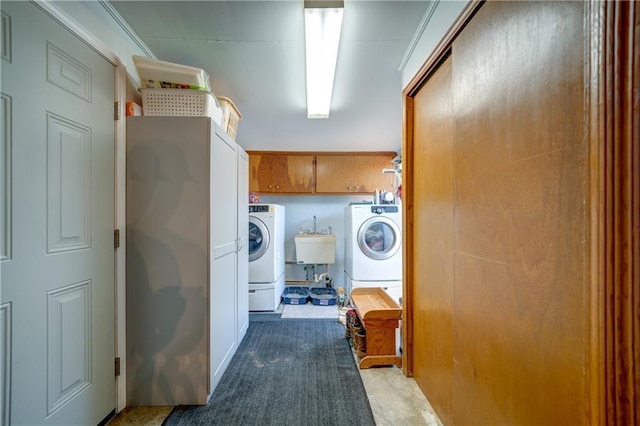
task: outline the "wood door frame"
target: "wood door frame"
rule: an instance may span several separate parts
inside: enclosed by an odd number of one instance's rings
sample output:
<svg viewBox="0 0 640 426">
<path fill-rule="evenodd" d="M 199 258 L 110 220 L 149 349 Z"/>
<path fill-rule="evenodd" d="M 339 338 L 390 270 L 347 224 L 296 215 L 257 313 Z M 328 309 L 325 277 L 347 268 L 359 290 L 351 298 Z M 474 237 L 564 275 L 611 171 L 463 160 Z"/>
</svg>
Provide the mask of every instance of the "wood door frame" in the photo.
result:
<svg viewBox="0 0 640 426">
<path fill-rule="evenodd" d="M 605 395 L 599 397 L 603 414 L 601 424 L 637 424 L 640 420 L 640 368 L 635 361 L 640 358 L 640 214 L 640 104 L 637 94 L 640 90 L 640 5 L 636 2 L 612 2 L 592 5 L 591 32 L 601 31 L 602 44 L 592 47 L 592 63 L 598 67 L 598 94 L 590 100 L 592 129 L 590 142 L 593 149 L 591 164 L 600 163 L 594 168 L 592 195 L 603 202 L 592 203 L 593 233 L 598 239 L 597 244 L 592 244 L 594 261 L 597 256 L 597 268 L 592 268 L 593 289 L 601 293 L 599 300 L 604 299 L 604 317 L 595 329 L 602 337 L 597 340 L 605 342 L 604 363 L 597 372 L 603 375 Z"/>
<path fill-rule="evenodd" d="M 587 353 L 588 365 L 586 376 L 589 414 L 592 424 L 636 424 L 640 419 L 640 367 L 633 362 L 640 358 L 640 231 L 640 149 L 640 102 L 634 93 L 640 91 L 640 36 L 634 27 L 640 20 L 640 7 L 637 2 L 606 2 L 591 0 L 585 4 L 585 35 L 583 48 L 585 53 L 585 135 L 588 148 L 587 216 L 588 220 L 587 260 L 589 272 L 587 294 L 588 307 Z M 414 266 L 410 255 L 416 247 L 414 197 L 414 97 L 450 51 L 454 40 L 483 4 L 484 0 L 474 0 L 469 2 L 456 21 L 403 91 L 403 218 L 405 230 L 404 242 L 403 309 L 403 371 L 408 377 L 413 375 L 413 339 L 414 287 L 412 281 Z"/>
<path fill-rule="evenodd" d="M 413 253 L 416 246 L 413 200 L 415 196 L 413 179 L 414 171 L 414 158 L 413 153 L 415 149 L 413 131 L 415 122 L 414 99 L 422 87 L 445 59 L 449 56 L 453 42 L 486 0 L 471 0 L 466 6 L 416 74 L 407 85 L 403 93 L 403 119 L 402 132 L 403 136 L 402 145 L 403 161 L 402 180 L 403 184 L 402 191 L 403 202 L 402 206 L 403 224 L 403 311 L 402 334 L 403 350 L 402 354 L 403 362 L 403 371 L 406 376 L 413 376 L 413 334 L 414 288 L 412 284 L 412 278 L 414 274 L 414 266 L 408 253 Z"/>
</svg>

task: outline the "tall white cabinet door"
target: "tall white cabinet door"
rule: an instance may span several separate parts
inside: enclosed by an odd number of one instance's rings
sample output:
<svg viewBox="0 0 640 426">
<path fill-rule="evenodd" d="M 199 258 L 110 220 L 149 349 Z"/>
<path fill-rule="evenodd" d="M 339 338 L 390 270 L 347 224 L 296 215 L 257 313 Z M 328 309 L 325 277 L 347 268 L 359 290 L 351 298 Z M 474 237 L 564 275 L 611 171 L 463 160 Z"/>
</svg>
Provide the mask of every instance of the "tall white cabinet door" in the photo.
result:
<svg viewBox="0 0 640 426">
<path fill-rule="evenodd" d="M 1 409 L 2 424 L 31 425 L 96 425 L 115 408 L 114 345 L 114 256 L 113 237 L 114 215 L 114 66 L 30 2 L 2 2 L 0 157 L 0 183 L 2 198 L 0 203 L 1 321 L 0 327 Z"/>
<path fill-rule="evenodd" d="M 127 125 L 127 403 L 131 406 L 206 404 L 208 396 L 209 365 L 206 361 L 210 343 L 207 324 L 209 285 L 208 253 L 209 249 L 210 134 L 213 124 L 211 119 L 195 117 L 142 117 L 128 117 Z"/>
<path fill-rule="evenodd" d="M 248 217 L 249 177 L 248 154 L 238 145 L 238 191 L 237 195 L 238 215 L 237 221 L 238 225 L 237 288 L 237 296 L 238 300 L 237 313 L 238 344 L 242 341 L 248 328 L 249 322 L 248 287 Z"/>
<path fill-rule="evenodd" d="M 237 144 L 216 126 L 211 135 L 210 182 L 210 255 L 211 259 L 210 282 L 210 394 L 215 389 L 236 348 L 237 319 L 236 314 L 237 219 Z"/>
</svg>

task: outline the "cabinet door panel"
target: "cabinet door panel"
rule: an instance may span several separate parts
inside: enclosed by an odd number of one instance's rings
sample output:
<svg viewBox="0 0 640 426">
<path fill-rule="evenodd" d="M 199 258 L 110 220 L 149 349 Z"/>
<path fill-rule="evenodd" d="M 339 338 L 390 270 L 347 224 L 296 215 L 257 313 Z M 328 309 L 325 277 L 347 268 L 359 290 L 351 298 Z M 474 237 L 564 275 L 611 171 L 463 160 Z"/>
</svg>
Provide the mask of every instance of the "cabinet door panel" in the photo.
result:
<svg viewBox="0 0 640 426">
<path fill-rule="evenodd" d="M 212 135 L 211 156 L 211 180 L 210 184 L 211 216 L 210 234 L 211 254 L 214 259 L 236 251 L 237 227 L 236 201 L 237 197 L 237 160 L 236 143 L 224 135 L 216 133 Z"/>
<path fill-rule="evenodd" d="M 210 358 L 209 375 L 209 395 L 213 394 L 232 358 L 237 348 L 236 335 L 236 321 L 234 317 L 236 313 L 236 266 L 237 258 L 236 253 L 230 253 L 212 261 L 212 269 L 214 273 L 211 280 L 211 292 L 209 296 L 210 312 L 210 326 L 209 354 Z"/>
<path fill-rule="evenodd" d="M 248 211 L 248 204 L 249 200 L 248 189 L 248 181 L 249 177 L 248 168 L 248 155 L 242 148 L 238 146 L 238 192 L 237 196 L 238 216 L 238 228 L 237 283 L 237 341 L 239 345 L 245 335 L 249 325 L 248 274 L 248 230 L 249 226 Z"/>
<path fill-rule="evenodd" d="M 313 192 L 314 173 L 314 155 L 261 154 L 250 154 L 250 190 L 255 191 L 269 193 L 309 193 Z"/>
<path fill-rule="evenodd" d="M 316 174 L 317 178 L 316 193 L 372 193 L 376 190 L 392 191 L 394 182 L 393 174 L 383 174 L 382 169 L 388 169 L 392 167 L 392 156 L 387 154 L 371 155 L 355 154 L 351 155 L 317 155 Z"/>
</svg>

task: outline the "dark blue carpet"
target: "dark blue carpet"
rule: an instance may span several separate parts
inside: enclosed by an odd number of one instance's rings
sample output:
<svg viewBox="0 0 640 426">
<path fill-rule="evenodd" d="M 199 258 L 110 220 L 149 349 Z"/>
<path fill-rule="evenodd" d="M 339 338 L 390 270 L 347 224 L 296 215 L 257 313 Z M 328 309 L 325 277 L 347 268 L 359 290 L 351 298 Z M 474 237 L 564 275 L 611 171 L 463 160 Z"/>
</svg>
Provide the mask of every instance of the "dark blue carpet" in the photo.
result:
<svg viewBox="0 0 640 426">
<path fill-rule="evenodd" d="M 251 317 L 248 331 L 214 393 L 209 404 L 205 406 L 178 406 L 164 422 L 166 426 L 209 425 L 293 425 L 326 426 L 334 425 L 373 426 L 375 422 L 349 343 L 345 338 L 344 326 L 335 320 L 279 319 L 277 315 L 256 315 Z"/>
</svg>

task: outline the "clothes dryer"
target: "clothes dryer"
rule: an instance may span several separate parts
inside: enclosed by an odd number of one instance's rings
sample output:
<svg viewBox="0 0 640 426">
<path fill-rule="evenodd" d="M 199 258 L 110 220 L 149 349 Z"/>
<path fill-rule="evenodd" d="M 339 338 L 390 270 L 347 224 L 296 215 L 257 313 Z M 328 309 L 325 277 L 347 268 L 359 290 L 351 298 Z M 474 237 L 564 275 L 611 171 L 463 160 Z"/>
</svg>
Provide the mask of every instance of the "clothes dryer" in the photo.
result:
<svg viewBox="0 0 640 426">
<path fill-rule="evenodd" d="M 352 281 L 402 281 L 402 214 L 399 205 L 385 205 L 356 204 L 345 207 L 345 272 Z"/>
<path fill-rule="evenodd" d="M 249 206 L 249 306 L 249 311 L 272 311 L 277 309 L 280 302 L 285 283 L 284 275 L 285 271 L 284 246 L 285 240 L 285 206 L 274 204 L 254 204 Z"/>
</svg>

